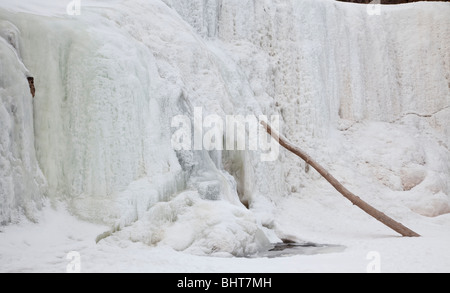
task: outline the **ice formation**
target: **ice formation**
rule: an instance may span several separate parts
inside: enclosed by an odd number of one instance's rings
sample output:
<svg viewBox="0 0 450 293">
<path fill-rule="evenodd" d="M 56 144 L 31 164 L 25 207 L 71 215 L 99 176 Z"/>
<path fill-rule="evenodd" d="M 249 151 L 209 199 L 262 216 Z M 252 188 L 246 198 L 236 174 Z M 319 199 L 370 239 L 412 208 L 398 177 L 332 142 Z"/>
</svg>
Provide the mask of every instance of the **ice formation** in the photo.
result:
<svg viewBox="0 0 450 293">
<path fill-rule="evenodd" d="M 40 1 L 0 2 L 0 223 L 17 222 L 23 213 L 31 220 L 46 199 L 67 201 L 74 214 L 89 221 L 106 223 L 113 228 L 104 237 L 140 241 L 153 245 L 164 245 L 198 254 L 220 253 L 238 255 L 252 254 L 277 238 L 273 214 L 279 199 L 294 194 L 307 196 L 309 184 L 321 179 L 313 172 L 305 172 L 306 166 L 283 151 L 276 162 L 261 162 L 256 151 L 175 151 L 171 144 L 171 119 L 178 114 L 193 117 L 194 107 L 202 107 L 204 115 L 282 115 L 282 132 L 328 166 L 356 190 L 366 190 L 369 198 L 427 216 L 436 216 L 450 211 L 450 131 L 450 3 L 420 3 L 383 7 L 381 15 L 368 15 L 364 6 L 325 0 L 280 1 L 220 0 L 170 0 L 82 1 L 80 15 L 66 15 L 66 2 Z M 36 97 L 32 100 L 26 78 L 27 74 L 35 77 Z M 380 198 L 379 189 L 388 195 Z"/>
</svg>

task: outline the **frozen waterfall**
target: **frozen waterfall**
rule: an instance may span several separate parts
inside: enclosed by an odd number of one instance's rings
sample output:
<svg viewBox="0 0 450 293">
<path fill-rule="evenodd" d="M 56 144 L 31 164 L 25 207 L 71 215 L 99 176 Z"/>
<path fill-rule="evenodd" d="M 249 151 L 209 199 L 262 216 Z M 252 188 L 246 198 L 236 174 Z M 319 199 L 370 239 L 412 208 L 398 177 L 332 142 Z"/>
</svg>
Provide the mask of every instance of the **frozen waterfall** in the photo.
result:
<svg viewBox="0 0 450 293">
<path fill-rule="evenodd" d="M 368 15 L 365 6 L 325 0 L 252 1 L 248 0 L 168 0 L 82 1 L 80 15 L 67 16 L 65 2 L 47 0 L 15 2 L 0 0 L 0 223 L 16 223 L 23 214 L 31 220 L 43 205 L 56 201 L 66 201 L 72 213 L 85 220 L 109 224 L 112 228 L 106 236 L 130 239 L 153 245 L 162 244 L 197 254 L 228 253 L 235 255 L 251 254 L 279 237 L 273 215 L 278 200 L 293 193 L 308 197 L 319 177 L 313 172 L 305 172 L 305 165 L 283 151 L 276 162 L 261 162 L 256 151 L 175 151 L 171 144 L 171 119 L 177 115 L 193 116 L 194 107 L 202 107 L 204 115 L 281 115 L 283 133 L 294 142 L 300 144 L 339 174 L 356 190 L 367 190 L 366 185 L 376 186 L 366 195 L 382 202 L 374 190 L 380 189 L 393 196 L 396 207 L 428 217 L 450 212 L 450 16 L 450 3 L 421 3 L 384 7 L 380 15 Z M 27 73 L 35 77 L 36 97 L 32 99 L 26 79 Z"/>
</svg>

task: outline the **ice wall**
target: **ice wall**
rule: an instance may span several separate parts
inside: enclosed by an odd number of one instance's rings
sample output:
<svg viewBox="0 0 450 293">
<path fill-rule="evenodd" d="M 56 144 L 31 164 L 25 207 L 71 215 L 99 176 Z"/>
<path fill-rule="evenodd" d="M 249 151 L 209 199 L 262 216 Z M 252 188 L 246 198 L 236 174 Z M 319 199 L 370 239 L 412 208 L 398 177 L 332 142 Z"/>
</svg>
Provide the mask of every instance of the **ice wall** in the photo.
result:
<svg viewBox="0 0 450 293">
<path fill-rule="evenodd" d="M 363 121 L 377 121 L 414 124 L 419 132 L 435 131 L 447 150 L 450 143 L 448 125 L 450 117 L 449 62 L 449 39 L 450 21 L 445 13 L 449 8 L 448 3 L 418 3 L 396 6 L 383 6 L 380 15 L 368 15 L 367 6 L 329 1 L 172 1 L 166 0 L 167 4 L 175 9 L 198 33 L 206 38 L 219 39 L 223 42 L 219 46 L 232 57 L 244 72 L 256 99 L 263 108 L 268 107 L 282 114 L 284 122 L 283 132 L 295 142 L 312 149 L 325 148 L 331 131 L 336 128 L 346 129 L 352 124 Z M 298 178 L 304 178 L 304 166 L 289 159 L 283 165 L 287 191 L 299 191 L 303 184 Z M 414 120 L 405 123 L 405 119 Z"/>
<path fill-rule="evenodd" d="M 216 37 L 225 42 L 224 49 L 232 54 L 246 72 L 250 82 L 257 73 L 258 82 L 251 83 L 256 96 L 263 90 L 278 102 L 297 103 L 301 106 L 289 107 L 297 116 L 315 117 L 315 123 L 300 123 L 312 127 L 322 128 L 337 120 L 339 114 L 341 118 L 355 120 L 365 119 L 391 121 L 408 112 L 435 113 L 448 106 L 449 82 L 449 21 L 445 14 L 436 11 L 449 9 L 448 3 L 418 3 L 396 6 L 383 6 L 380 15 L 369 15 L 365 5 L 356 5 L 323 0 L 286 1 L 190 1 L 165 0 L 167 4 L 172 7 L 202 36 L 212 38 Z M 319 114 L 297 115 L 298 108 L 322 112 Z"/>
<path fill-rule="evenodd" d="M 216 220 L 206 221 L 207 227 L 197 228 L 185 237 L 186 248 L 203 239 L 203 231 L 221 231 L 220 227 L 234 226 L 223 246 L 208 240 L 205 251 L 225 251 L 237 254 L 249 253 L 257 247 L 255 237 L 260 238 L 260 226 L 253 215 L 240 203 L 234 178 L 222 169 L 221 153 L 210 153 L 206 151 L 176 152 L 171 147 L 171 119 L 180 113 L 192 117 L 193 106 L 203 106 L 204 114 L 247 113 L 249 108 L 259 110 L 253 99 L 243 99 L 243 94 L 251 96 L 250 87 L 243 81 L 243 76 L 226 55 L 218 56 L 176 13 L 160 1 L 130 1 L 102 7 L 84 6 L 80 16 L 70 17 L 43 0 L 44 8 L 34 3 L 24 7 L 8 6 L 0 11 L 2 20 L 13 23 L 22 34 L 20 38 L 23 62 L 34 77 L 37 90 L 32 108 L 24 72 L 16 56 L 7 54 L 7 62 L 18 65 L 16 71 L 22 74 L 21 97 L 29 103 L 29 113 L 20 113 L 26 133 L 26 139 L 35 143 L 30 150 L 16 145 L 11 152 L 20 150 L 37 156 L 36 172 L 42 171 L 47 184 L 42 183 L 42 192 L 33 187 L 26 188 L 24 192 L 13 194 L 2 184 L 2 199 L 5 212 L 16 211 L 34 203 L 26 193 L 33 192 L 42 197 L 45 192 L 51 200 L 67 200 L 73 213 L 85 219 L 109 224 L 113 227 L 109 235 L 127 228 L 123 233 L 137 229 L 141 241 L 156 244 L 170 238 L 170 228 L 174 223 L 173 213 L 180 218 L 183 210 L 196 223 L 203 223 L 197 219 L 205 208 L 201 201 L 196 205 L 177 199 L 184 190 L 195 190 L 192 200 L 223 200 L 224 204 L 210 204 L 206 211 L 215 214 Z M 158 203 L 170 202 L 173 212 L 153 206 Z M 18 189 L 28 183 L 28 177 L 10 186 Z M 169 232 L 159 236 L 147 236 L 153 230 Z M 25 10 L 21 15 L 10 13 L 10 9 Z M 26 163 L 19 160 L 15 163 L 29 171 Z M 6 86 L 6 95 L 19 96 Z M 141 231 L 139 222 L 151 225 Z M 243 244 L 254 242 L 253 248 L 244 248 Z M 2 220 L 9 222 L 11 217 L 2 215 Z M 161 221 L 145 222 L 148 217 Z M 210 232 L 218 237 L 224 237 L 217 232 Z M 8 179 L 9 169 L 3 178 Z M 11 114 L 5 119 L 13 119 Z"/>
<path fill-rule="evenodd" d="M 42 205 L 43 189 L 46 182 L 39 168 L 35 153 L 35 145 L 33 123 L 33 106 L 27 78 L 28 71 L 22 62 L 20 55 L 20 32 L 14 24 L 5 20 L 0 19 L 0 96 L 1 100 L 0 107 L 0 221 L 2 225 L 19 219 L 21 213 L 26 215 L 34 221 L 34 212 Z"/>
<path fill-rule="evenodd" d="M 442 159 L 446 161 L 449 142 L 448 122 L 450 118 L 449 61 L 449 39 L 450 21 L 445 13 L 449 8 L 448 3 L 419 3 L 397 6 L 383 6 L 380 15 L 368 15 L 365 5 L 354 5 L 329 1 L 223 1 L 219 21 L 218 37 L 229 45 L 228 49 L 245 71 L 257 99 L 270 95 L 284 118 L 284 133 L 295 142 L 312 149 L 312 153 L 319 148 L 325 149 L 333 129 L 347 129 L 348 125 L 360 121 L 376 121 L 406 123 L 405 118 L 411 119 L 419 133 L 427 132 L 428 127 L 438 131 L 437 138 L 445 142 Z M 300 178 L 304 178 L 302 165 L 288 160 L 285 165 L 288 190 L 299 191 L 302 185 Z M 245 11 L 254 11 L 249 16 Z M 320 138 L 326 139 L 322 145 Z M 441 169 L 448 169 L 448 164 Z"/>
<path fill-rule="evenodd" d="M 15 220 L 23 209 L 30 218 L 43 197 L 66 200 L 75 214 L 85 219 L 111 224 L 112 230 L 105 235 L 156 245 L 160 243 L 196 253 L 226 252 L 239 255 L 252 253 L 268 242 L 274 227 L 272 211 L 283 196 L 297 193 L 318 176 L 306 172 L 304 164 L 283 153 L 277 162 L 262 162 L 256 152 L 175 152 L 171 145 L 171 117 L 182 114 L 192 118 L 194 107 L 202 107 L 204 115 L 250 114 L 281 115 L 284 134 L 310 151 L 323 150 L 331 155 L 319 157 L 331 166 L 341 161 L 332 156 L 334 137 L 344 135 L 350 149 L 366 156 L 345 156 L 346 164 L 373 161 L 372 166 L 360 173 L 376 179 L 388 177 L 383 183 L 394 191 L 401 188 L 401 182 L 425 173 L 424 194 L 442 193 L 442 203 L 448 203 L 450 167 L 448 163 L 450 104 L 450 5 L 446 3 L 421 3 L 384 7 L 380 15 L 368 15 L 364 6 L 323 0 L 283 1 L 201 0 L 183 1 L 173 0 L 83 1 L 80 16 L 67 16 L 64 4 L 41 0 L 16 3 L 0 2 L 0 59 L 1 120 L 0 221 L 6 223 Z M 370 121 L 385 123 L 369 133 L 390 131 L 390 124 L 400 137 L 427 133 L 426 137 L 408 140 L 403 149 L 412 149 L 410 158 L 400 153 L 394 169 L 388 145 L 380 145 L 387 155 L 380 160 L 374 143 L 366 145 L 360 139 Z M 35 76 L 36 98 L 32 101 L 25 77 L 27 73 Z M 411 160 L 418 164 L 420 171 L 410 174 L 404 170 Z M 433 141 L 432 154 L 427 156 L 426 141 Z M 358 131 L 350 132 L 352 125 L 359 125 Z M 408 131 L 394 128 L 406 124 Z"/>
</svg>

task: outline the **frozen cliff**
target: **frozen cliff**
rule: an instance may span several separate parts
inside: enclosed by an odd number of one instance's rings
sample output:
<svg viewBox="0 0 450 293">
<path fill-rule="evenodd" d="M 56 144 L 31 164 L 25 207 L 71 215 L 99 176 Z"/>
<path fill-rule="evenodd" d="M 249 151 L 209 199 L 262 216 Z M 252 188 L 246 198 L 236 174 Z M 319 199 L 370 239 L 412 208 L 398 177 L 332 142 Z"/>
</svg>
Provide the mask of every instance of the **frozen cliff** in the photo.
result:
<svg viewBox="0 0 450 293">
<path fill-rule="evenodd" d="M 218 253 L 251 254 L 282 235 L 274 219 L 279 201 L 288 196 L 298 196 L 307 206 L 311 200 L 321 201 L 322 186 L 318 175 L 284 150 L 275 162 L 262 162 L 258 151 L 175 151 L 172 144 L 172 118 L 181 114 L 194 119 L 194 108 L 202 107 L 203 115 L 280 115 L 282 133 L 309 151 L 354 190 L 399 217 L 434 216 L 450 212 L 450 17 L 450 3 L 419 3 L 382 7 L 380 15 L 368 15 L 365 6 L 324 0 L 280 1 L 221 0 L 81 1 L 79 15 L 68 15 L 64 1 L 22 1 L 15 3 L 1 0 L 0 7 L 0 218 L 1 224 L 16 223 L 23 214 L 32 220 L 42 205 L 57 201 L 67 202 L 72 213 L 83 219 L 110 225 L 112 230 L 98 238 L 112 237 L 144 242 L 150 245 L 166 244 L 176 249 L 202 254 Z M 35 77 L 36 98 L 31 97 L 26 76 Z"/>
</svg>

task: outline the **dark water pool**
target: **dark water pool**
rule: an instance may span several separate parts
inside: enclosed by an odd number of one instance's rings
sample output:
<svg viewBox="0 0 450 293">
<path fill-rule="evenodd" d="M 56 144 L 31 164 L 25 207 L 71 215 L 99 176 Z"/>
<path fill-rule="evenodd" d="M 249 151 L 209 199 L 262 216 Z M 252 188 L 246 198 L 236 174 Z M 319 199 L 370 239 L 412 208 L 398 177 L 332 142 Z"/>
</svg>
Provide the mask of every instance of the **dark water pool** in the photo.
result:
<svg viewBox="0 0 450 293">
<path fill-rule="evenodd" d="M 336 253 L 344 251 L 347 247 L 339 245 L 324 244 L 320 244 L 309 242 L 295 242 L 287 240 L 283 240 L 283 242 L 279 243 L 275 243 L 270 246 L 266 251 L 263 251 L 252 257 L 266 257 L 270 258 L 285 257 L 297 255 L 310 255 L 332 253 Z"/>
</svg>

